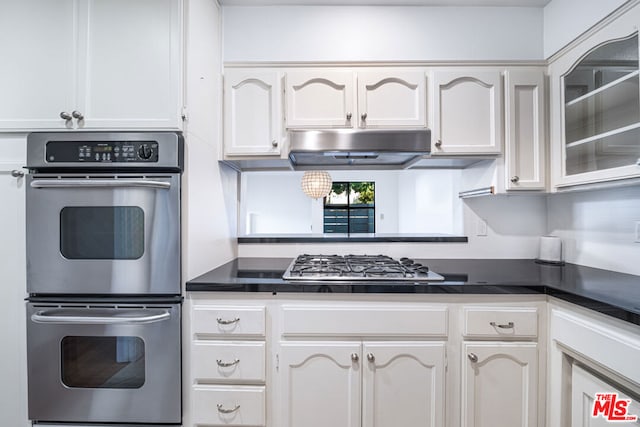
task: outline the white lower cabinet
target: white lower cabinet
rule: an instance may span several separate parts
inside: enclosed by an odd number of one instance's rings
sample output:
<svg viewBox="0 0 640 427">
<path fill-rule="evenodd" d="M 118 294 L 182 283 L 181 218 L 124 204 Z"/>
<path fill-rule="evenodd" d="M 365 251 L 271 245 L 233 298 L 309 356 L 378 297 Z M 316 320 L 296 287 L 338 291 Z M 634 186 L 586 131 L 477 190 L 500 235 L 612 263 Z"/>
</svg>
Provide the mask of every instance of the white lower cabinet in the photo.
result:
<svg viewBox="0 0 640 427">
<path fill-rule="evenodd" d="M 613 417 L 617 416 L 622 418 L 631 417 L 638 417 L 635 421 L 630 421 L 620 420 L 615 422 L 621 422 L 630 427 L 636 427 L 640 426 L 640 403 L 631 399 L 624 393 L 577 365 L 573 365 L 572 369 L 571 418 L 571 427 L 604 427 L 611 426 L 612 421 L 608 420 L 605 413 L 609 412 L 605 402 L 601 407 L 603 410 L 596 415 L 598 416 L 593 416 L 594 407 L 594 403 L 598 393 L 611 394 L 615 394 L 616 401 L 628 400 L 630 402 L 624 405 L 626 413 L 621 405 L 610 412 Z"/>
<path fill-rule="evenodd" d="M 265 406 L 265 386 L 245 386 L 241 387 L 200 385 L 194 387 L 193 398 L 194 413 L 193 418 L 193 424 L 199 426 L 243 426 L 260 427 L 266 425 Z"/>
<path fill-rule="evenodd" d="M 339 426 L 349 427 L 442 426 L 444 421 L 444 386 L 445 344 L 441 342 L 346 342 L 284 342 L 281 347 L 282 394 L 284 427 L 312 427 Z"/>
<path fill-rule="evenodd" d="M 360 427 L 361 423 L 360 403 L 361 399 L 361 342 L 295 342 L 281 344 L 280 364 L 282 388 L 281 392 L 282 410 L 282 427 L 324 427 L 328 426 L 353 427 Z"/>
<path fill-rule="evenodd" d="M 538 371 L 538 351 L 536 343 L 508 343 L 488 342 L 478 343 L 464 342 L 462 352 L 463 361 L 462 368 L 462 427 L 537 427 Z"/>
<path fill-rule="evenodd" d="M 445 395 L 445 342 L 364 342 L 363 347 L 363 426 L 372 427 L 389 427 L 404 426 L 437 427 L 444 425 Z"/>
<path fill-rule="evenodd" d="M 267 425 L 266 374 L 267 357 L 266 340 L 266 306 L 259 304 L 220 304 L 215 300 L 192 298 L 190 309 L 190 378 L 192 386 L 189 393 L 190 423 L 184 425 L 199 426 L 239 426 L 262 427 Z"/>
</svg>

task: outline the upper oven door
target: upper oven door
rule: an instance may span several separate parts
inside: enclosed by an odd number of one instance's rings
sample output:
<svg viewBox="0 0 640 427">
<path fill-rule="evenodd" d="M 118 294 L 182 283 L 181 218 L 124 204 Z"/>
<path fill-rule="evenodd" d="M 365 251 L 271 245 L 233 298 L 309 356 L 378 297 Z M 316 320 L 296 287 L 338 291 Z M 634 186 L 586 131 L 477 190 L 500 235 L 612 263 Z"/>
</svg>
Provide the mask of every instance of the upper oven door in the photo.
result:
<svg viewBox="0 0 640 427">
<path fill-rule="evenodd" d="M 27 176 L 26 206 L 27 218 L 27 291 L 33 294 L 180 294 L 180 174 L 148 175 L 143 176 L 102 174 L 93 176 L 36 174 Z"/>
</svg>

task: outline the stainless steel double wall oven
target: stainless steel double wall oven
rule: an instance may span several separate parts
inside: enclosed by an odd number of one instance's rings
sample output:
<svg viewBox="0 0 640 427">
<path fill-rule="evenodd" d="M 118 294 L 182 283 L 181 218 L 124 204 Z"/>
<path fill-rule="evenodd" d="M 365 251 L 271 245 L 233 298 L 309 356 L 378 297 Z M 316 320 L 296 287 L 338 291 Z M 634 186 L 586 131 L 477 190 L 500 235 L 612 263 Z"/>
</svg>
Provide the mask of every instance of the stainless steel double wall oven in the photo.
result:
<svg viewBox="0 0 640 427">
<path fill-rule="evenodd" d="M 29 418 L 39 425 L 66 423 L 79 427 L 107 423 L 118 425 L 181 425 L 181 373 L 180 180 L 183 162 L 183 139 L 179 133 L 126 132 L 122 133 L 89 132 L 30 133 L 27 143 L 27 160 L 30 173 L 27 177 L 27 289 L 29 293 L 27 319 Z"/>
</svg>

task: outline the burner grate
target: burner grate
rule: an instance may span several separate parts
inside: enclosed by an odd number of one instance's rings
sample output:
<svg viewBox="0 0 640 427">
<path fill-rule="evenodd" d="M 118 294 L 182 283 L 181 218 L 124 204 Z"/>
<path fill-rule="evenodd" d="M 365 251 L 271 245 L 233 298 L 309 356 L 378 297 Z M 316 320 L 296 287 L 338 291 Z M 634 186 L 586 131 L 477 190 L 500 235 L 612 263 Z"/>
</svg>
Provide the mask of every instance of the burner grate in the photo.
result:
<svg viewBox="0 0 640 427">
<path fill-rule="evenodd" d="M 396 260 L 386 255 L 309 255 L 305 254 L 297 257 L 284 274 L 283 278 L 287 280 L 341 280 L 345 281 L 356 280 L 424 281 L 433 280 L 443 280 L 442 276 L 430 272 L 428 268 L 407 258 Z"/>
</svg>

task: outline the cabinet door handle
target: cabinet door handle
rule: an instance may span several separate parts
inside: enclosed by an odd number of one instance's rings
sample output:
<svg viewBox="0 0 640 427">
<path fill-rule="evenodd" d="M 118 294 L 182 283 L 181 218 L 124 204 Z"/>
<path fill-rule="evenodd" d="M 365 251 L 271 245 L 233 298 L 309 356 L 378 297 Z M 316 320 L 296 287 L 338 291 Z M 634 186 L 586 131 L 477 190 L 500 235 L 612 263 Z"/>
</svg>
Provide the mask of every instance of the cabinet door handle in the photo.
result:
<svg viewBox="0 0 640 427">
<path fill-rule="evenodd" d="M 19 170 L 12 170 L 10 173 L 12 177 L 17 178 L 22 178 L 26 175 L 25 174 L 23 171 Z"/>
<path fill-rule="evenodd" d="M 352 118 L 352 113 L 350 112 L 349 111 L 346 115 L 347 122 L 348 120 L 349 122 Z"/>
<path fill-rule="evenodd" d="M 497 328 L 506 329 L 510 329 L 514 328 L 514 322 L 509 322 L 506 324 L 498 324 L 495 322 L 490 322 L 490 325 Z"/>
<path fill-rule="evenodd" d="M 227 320 L 223 319 L 220 317 L 219 317 L 216 319 L 218 324 L 223 325 L 228 325 L 236 323 L 240 321 L 240 318 L 238 317 L 233 318 L 235 319 Z"/>
<path fill-rule="evenodd" d="M 75 109 L 72 113 L 72 117 L 80 121 L 84 119 L 84 117 L 82 113 L 76 110 Z"/>
<path fill-rule="evenodd" d="M 72 115 L 67 112 L 63 111 L 62 111 L 59 116 L 64 120 L 67 121 L 71 120 L 73 117 Z"/>
<path fill-rule="evenodd" d="M 278 146 L 278 142 L 275 140 L 273 140 L 271 144 L 272 144 L 272 147 L 277 148 Z"/>
<path fill-rule="evenodd" d="M 236 365 L 240 362 L 240 360 L 236 358 L 233 362 L 224 362 L 220 359 L 217 359 L 216 362 L 219 367 L 224 367 L 222 368 L 230 367 Z"/>
<path fill-rule="evenodd" d="M 367 355 L 367 359 L 369 362 L 373 362 L 375 361 L 375 357 L 373 353 L 368 353 Z"/>
<path fill-rule="evenodd" d="M 520 176 L 513 176 L 510 180 L 513 184 L 518 183 L 520 178 L 518 177 Z"/>
<path fill-rule="evenodd" d="M 235 407 L 231 409 L 228 409 L 224 408 L 222 404 L 217 404 L 217 409 L 219 413 L 225 414 L 229 414 L 237 411 L 238 409 L 239 411 L 240 406 L 239 404 L 235 405 Z"/>
<path fill-rule="evenodd" d="M 474 353 L 469 353 L 468 356 L 469 360 L 474 363 L 477 363 L 478 361 L 478 356 Z"/>
<path fill-rule="evenodd" d="M 442 142 L 441 140 L 437 140 L 435 143 L 435 145 L 438 149 L 439 148 L 442 146 Z"/>
<path fill-rule="evenodd" d="M 356 353 L 352 353 L 351 356 L 351 360 L 354 362 L 358 362 L 359 358 L 358 354 Z"/>
<path fill-rule="evenodd" d="M 367 117 L 367 113 L 362 113 L 361 115 L 361 119 L 362 121 L 366 121 Z"/>
</svg>

